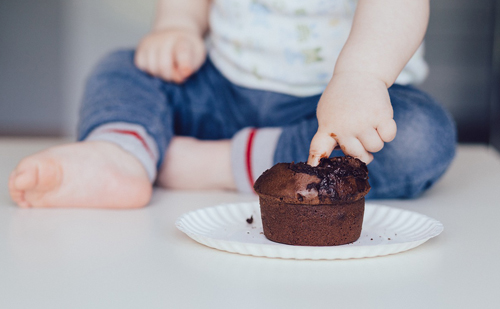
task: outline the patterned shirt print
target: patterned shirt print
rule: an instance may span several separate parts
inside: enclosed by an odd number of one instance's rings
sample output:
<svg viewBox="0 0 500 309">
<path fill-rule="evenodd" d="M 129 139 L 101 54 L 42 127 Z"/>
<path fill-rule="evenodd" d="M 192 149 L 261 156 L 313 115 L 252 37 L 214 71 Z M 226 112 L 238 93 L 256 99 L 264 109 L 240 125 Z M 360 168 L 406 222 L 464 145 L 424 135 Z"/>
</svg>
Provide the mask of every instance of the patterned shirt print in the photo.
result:
<svg viewBox="0 0 500 309">
<path fill-rule="evenodd" d="M 213 0 L 210 15 L 210 32 L 207 39 L 209 56 L 218 69 L 232 82 L 243 87 L 273 91 L 298 96 L 308 96 L 322 93 L 332 76 L 336 60 L 349 34 L 357 1 L 352 0 Z M 422 46 L 415 54 L 398 78 L 397 83 L 406 84 L 422 82 L 427 73 L 427 66 L 423 59 L 423 51 Z"/>
</svg>

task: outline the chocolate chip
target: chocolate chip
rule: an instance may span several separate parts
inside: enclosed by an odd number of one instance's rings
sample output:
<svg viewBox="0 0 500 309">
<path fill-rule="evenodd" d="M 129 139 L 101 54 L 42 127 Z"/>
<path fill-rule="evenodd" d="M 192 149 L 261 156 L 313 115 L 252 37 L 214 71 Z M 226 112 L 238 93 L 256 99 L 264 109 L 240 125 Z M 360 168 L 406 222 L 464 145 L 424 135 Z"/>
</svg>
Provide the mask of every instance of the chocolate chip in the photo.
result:
<svg viewBox="0 0 500 309">
<path fill-rule="evenodd" d="M 300 193 L 297 193 L 297 200 L 301 202 L 305 199 L 303 197 Z"/>
<path fill-rule="evenodd" d="M 321 180 L 316 183 L 310 183 L 305 187 L 308 191 L 315 189 L 321 202 L 328 198 L 331 200 L 349 200 L 355 197 L 360 191 L 364 191 L 369 187 L 368 180 L 368 171 L 365 163 L 355 158 L 348 156 L 343 157 L 323 158 L 322 157 L 317 167 L 313 167 L 304 162 L 292 163 L 288 166 L 294 173 L 303 173 L 316 176 Z M 354 178 L 354 186 L 353 190 L 338 190 L 346 186 L 342 184 L 348 176 Z M 300 197 L 296 197 L 301 201 Z"/>
</svg>

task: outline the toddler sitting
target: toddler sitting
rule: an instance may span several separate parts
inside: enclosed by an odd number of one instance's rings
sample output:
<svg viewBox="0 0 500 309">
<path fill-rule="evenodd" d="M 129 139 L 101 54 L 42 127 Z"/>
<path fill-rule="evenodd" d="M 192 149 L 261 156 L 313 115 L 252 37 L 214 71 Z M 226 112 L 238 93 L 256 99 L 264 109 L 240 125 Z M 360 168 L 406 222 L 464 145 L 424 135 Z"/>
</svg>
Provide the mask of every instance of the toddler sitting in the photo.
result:
<svg viewBox="0 0 500 309">
<path fill-rule="evenodd" d="M 427 73 L 421 46 L 429 17 L 429 1 L 399 0 L 311 0 L 159 0 L 154 30 L 141 41 L 136 51 L 118 51 L 103 59 L 88 80 L 80 115 L 79 142 L 52 148 L 23 159 L 11 174 L 9 187 L 12 198 L 20 207 L 87 207 L 132 208 L 145 206 L 151 198 L 153 182 L 163 187 L 185 189 L 225 189 L 251 192 L 253 183 L 262 172 L 278 162 L 305 161 L 316 166 L 322 157 L 346 154 L 356 157 L 369 164 L 371 190 L 367 198 L 408 198 L 417 196 L 434 184 L 449 165 L 454 155 L 456 134 L 454 124 L 448 113 L 426 94 L 410 85 L 422 81 Z"/>
</svg>

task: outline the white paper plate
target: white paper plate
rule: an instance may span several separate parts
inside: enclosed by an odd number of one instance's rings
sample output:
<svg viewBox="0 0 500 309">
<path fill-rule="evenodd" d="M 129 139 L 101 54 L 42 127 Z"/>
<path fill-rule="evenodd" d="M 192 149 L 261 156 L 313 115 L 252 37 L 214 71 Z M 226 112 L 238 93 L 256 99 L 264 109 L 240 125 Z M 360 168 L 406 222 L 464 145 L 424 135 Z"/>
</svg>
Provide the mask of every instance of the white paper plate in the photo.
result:
<svg viewBox="0 0 500 309">
<path fill-rule="evenodd" d="M 263 234 L 259 203 L 252 203 L 226 204 L 197 210 L 181 215 L 176 222 L 177 228 L 199 243 L 217 249 L 240 254 L 276 258 L 299 259 L 344 259 L 382 256 L 406 251 L 420 245 L 429 239 L 438 235 L 443 231 L 443 226 L 439 221 L 415 212 L 368 203 L 366 204 L 361 236 L 356 242 L 344 245 L 323 247 L 307 246 L 294 246 L 276 243 L 268 240 Z M 246 220 L 253 215 L 253 223 L 249 224 Z"/>
</svg>

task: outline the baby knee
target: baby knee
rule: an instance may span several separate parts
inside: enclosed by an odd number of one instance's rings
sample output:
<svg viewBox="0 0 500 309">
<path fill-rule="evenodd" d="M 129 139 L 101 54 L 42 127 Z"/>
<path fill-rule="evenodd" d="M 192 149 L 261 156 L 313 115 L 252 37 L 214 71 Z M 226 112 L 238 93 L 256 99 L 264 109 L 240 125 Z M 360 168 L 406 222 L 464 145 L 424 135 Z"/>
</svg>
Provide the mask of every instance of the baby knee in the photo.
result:
<svg viewBox="0 0 500 309">
<path fill-rule="evenodd" d="M 401 172 L 406 173 L 405 193 L 406 197 L 411 198 L 416 197 L 434 185 L 443 174 L 451 163 L 455 155 L 456 147 L 456 128 L 453 120 L 447 111 L 437 104 L 434 104 L 422 109 L 414 111 L 412 120 L 405 124 L 399 125 L 398 137 L 399 137 L 397 150 L 399 158 L 407 161 L 402 165 L 407 167 Z"/>
<path fill-rule="evenodd" d="M 139 72 L 139 71 L 134 64 L 134 56 L 135 52 L 132 50 L 118 50 L 110 53 L 103 57 L 96 67 L 94 74 L 96 76 L 108 75 L 111 74 L 120 73 Z"/>
<path fill-rule="evenodd" d="M 413 120 L 408 122 L 408 124 L 402 124 L 400 132 L 408 151 L 413 154 L 432 165 L 442 162 L 449 164 L 454 156 L 456 147 L 456 126 L 450 114 L 441 106 L 433 102 L 429 102 L 422 108 L 413 110 Z"/>
</svg>

